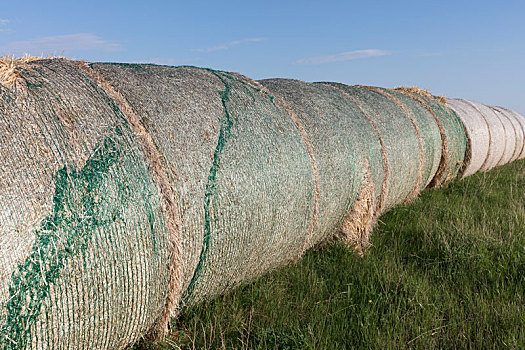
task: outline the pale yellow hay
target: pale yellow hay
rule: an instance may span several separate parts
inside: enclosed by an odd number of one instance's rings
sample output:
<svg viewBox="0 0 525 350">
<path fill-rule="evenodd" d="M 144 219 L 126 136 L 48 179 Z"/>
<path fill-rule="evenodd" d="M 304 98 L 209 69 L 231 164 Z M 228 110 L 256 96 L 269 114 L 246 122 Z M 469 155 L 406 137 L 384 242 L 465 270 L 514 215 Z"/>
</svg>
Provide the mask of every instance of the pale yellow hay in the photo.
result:
<svg viewBox="0 0 525 350">
<path fill-rule="evenodd" d="M 333 238 L 341 240 L 349 246 L 354 247 L 359 255 L 362 256 L 370 244 L 370 236 L 373 228 L 376 222 L 375 213 L 374 187 L 367 161 L 362 183 L 358 197 L 354 203 L 352 208 L 345 219 L 340 230 Z"/>
<path fill-rule="evenodd" d="M 408 87 L 402 86 L 400 87 L 396 87 L 395 90 L 406 91 L 411 92 L 418 95 L 435 99 L 442 103 L 447 103 L 447 100 L 445 96 L 436 96 L 432 94 L 426 89 L 421 89 L 417 87 Z"/>
<path fill-rule="evenodd" d="M 57 56 L 46 56 L 48 57 L 40 56 L 41 57 L 27 55 L 17 58 L 13 56 L 9 56 L 5 55 L 0 57 L 0 84 L 8 88 L 16 87 L 16 85 L 20 82 L 21 78 L 18 68 L 22 65 L 32 61 L 40 60 L 44 59 L 61 58 Z"/>
</svg>

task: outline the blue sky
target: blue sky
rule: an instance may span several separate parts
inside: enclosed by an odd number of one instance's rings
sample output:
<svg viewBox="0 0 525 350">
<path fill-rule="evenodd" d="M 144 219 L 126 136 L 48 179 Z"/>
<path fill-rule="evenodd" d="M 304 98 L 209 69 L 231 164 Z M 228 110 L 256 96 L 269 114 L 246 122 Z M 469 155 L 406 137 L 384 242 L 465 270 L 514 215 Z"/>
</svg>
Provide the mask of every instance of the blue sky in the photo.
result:
<svg viewBox="0 0 525 350">
<path fill-rule="evenodd" d="M 472 99 L 485 103 L 510 107 L 525 115 L 525 97 L 523 89 L 525 78 L 525 1 L 423 1 L 272 1 L 133 1 L 6 1 L 0 12 L 0 52 L 4 54 L 62 54 L 67 57 L 92 61 L 144 62 L 174 65 L 193 65 L 240 72 L 254 79 L 277 77 L 295 78 L 308 81 L 330 81 L 391 87 L 406 85 L 428 88 L 433 93 Z"/>
</svg>

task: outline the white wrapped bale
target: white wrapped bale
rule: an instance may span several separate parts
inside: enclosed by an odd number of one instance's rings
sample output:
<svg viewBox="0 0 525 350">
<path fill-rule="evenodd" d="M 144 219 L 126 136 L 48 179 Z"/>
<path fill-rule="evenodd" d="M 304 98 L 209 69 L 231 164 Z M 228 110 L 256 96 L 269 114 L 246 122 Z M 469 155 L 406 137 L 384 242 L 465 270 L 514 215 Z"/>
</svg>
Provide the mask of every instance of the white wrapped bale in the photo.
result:
<svg viewBox="0 0 525 350">
<path fill-rule="evenodd" d="M 506 108 L 500 107 L 494 107 L 494 108 L 512 118 L 518 125 L 515 129 L 517 133 L 517 146 L 515 159 L 512 160 L 512 161 L 525 158 L 525 118 L 521 115 L 514 111 Z"/>
<path fill-rule="evenodd" d="M 447 102 L 448 106 L 454 110 L 463 124 L 466 131 L 467 141 L 467 148 L 465 158 L 465 165 L 460 176 L 463 178 L 472 175 L 481 169 L 485 162 L 489 153 L 490 135 L 488 125 L 483 116 L 478 110 L 464 100 L 458 99 L 448 99 Z"/>
<path fill-rule="evenodd" d="M 489 152 L 485 164 L 481 167 L 480 171 L 487 171 L 499 165 L 505 154 L 506 142 L 506 134 L 504 125 L 498 116 L 487 106 L 474 101 L 464 100 L 478 110 L 488 124 L 490 136 Z"/>
<path fill-rule="evenodd" d="M 504 124 L 507 135 L 506 134 L 507 141 L 505 153 L 500 165 L 507 164 L 516 160 L 521 150 L 521 144 L 518 148 L 518 134 L 517 130 L 521 130 L 521 125 L 516 121 L 514 117 L 507 114 L 498 110 L 493 107 L 490 107 L 500 119 Z"/>
</svg>

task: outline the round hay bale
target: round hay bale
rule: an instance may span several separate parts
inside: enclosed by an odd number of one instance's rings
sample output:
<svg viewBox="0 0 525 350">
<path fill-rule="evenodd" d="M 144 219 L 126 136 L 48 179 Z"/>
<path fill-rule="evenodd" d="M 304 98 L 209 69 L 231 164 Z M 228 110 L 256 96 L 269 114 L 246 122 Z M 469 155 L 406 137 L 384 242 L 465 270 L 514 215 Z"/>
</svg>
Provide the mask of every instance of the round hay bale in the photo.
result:
<svg viewBox="0 0 525 350">
<path fill-rule="evenodd" d="M 497 166 L 504 155 L 506 146 L 506 137 L 505 128 L 500 119 L 489 107 L 480 103 L 473 101 L 465 100 L 465 102 L 471 105 L 480 112 L 480 113 L 485 119 L 489 128 L 490 138 L 489 150 L 487 158 L 484 165 L 479 169 L 482 171 L 487 171 Z"/>
<path fill-rule="evenodd" d="M 310 233 L 310 228 L 315 216 L 316 188 L 313 167 L 306 143 L 291 116 L 275 97 L 259 88 L 249 79 L 236 74 L 189 67 L 166 67 L 149 65 L 95 64 L 91 66 L 124 96 L 131 106 L 142 118 L 154 141 L 166 156 L 166 160 L 172 170 L 181 210 L 183 273 L 181 309 L 224 291 L 300 256 Z"/>
<path fill-rule="evenodd" d="M 525 118 L 516 112 L 506 108 L 500 107 L 492 107 L 501 113 L 505 114 L 513 123 L 515 128 L 516 134 L 516 147 L 515 154 L 511 160 L 512 161 L 525 158 Z"/>
<path fill-rule="evenodd" d="M 383 89 L 399 101 L 404 107 L 413 120 L 420 134 L 423 153 L 422 181 L 420 187 L 414 189 L 417 195 L 426 188 L 435 176 L 439 167 L 442 156 L 442 144 L 440 130 L 435 119 L 429 110 L 421 103 L 398 91 L 391 89 Z"/>
<path fill-rule="evenodd" d="M 505 129 L 506 145 L 505 149 L 504 154 L 498 165 L 503 165 L 512 162 L 515 157 L 519 151 L 517 153 L 517 134 L 514 123 L 518 124 L 517 126 L 521 128 L 517 121 L 515 121 L 513 117 L 510 117 L 503 113 L 489 106 L 489 107 L 497 116 L 501 121 Z"/>
<path fill-rule="evenodd" d="M 394 89 L 405 94 L 423 105 L 433 117 L 439 129 L 441 140 L 441 158 L 439 167 L 434 177 L 428 185 L 429 188 L 438 187 L 451 179 L 455 178 L 463 164 L 465 155 L 466 145 L 466 140 L 465 131 L 461 122 L 453 110 L 448 107 L 446 103 L 425 91 L 415 88 L 406 88 L 403 87 Z"/>
<path fill-rule="evenodd" d="M 455 112 L 463 124 L 466 134 L 468 142 L 467 144 L 463 169 L 460 172 L 460 176 L 463 178 L 471 175 L 480 170 L 488 158 L 490 142 L 490 133 L 488 125 L 482 114 L 475 108 L 464 100 L 458 99 L 448 99 L 447 103 Z"/>
<path fill-rule="evenodd" d="M 383 93 L 361 86 L 340 86 L 346 93 L 354 98 L 359 105 L 374 121 L 383 141 L 385 155 L 388 160 L 388 173 L 386 191 L 382 213 L 403 202 L 411 195 L 420 175 L 420 145 L 415 128 L 401 107 Z"/>
<path fill-rule="evenodd" d="M 0 349 L 123 348 L 151 330 L 165 305 L 170 277 L 170 247 L 166 223 L 163 213 L 163 199 L 157 181 L 158 174 L 152 170 L 146 154 L 152 151 L 151 145 L 136 135 L 131 124 L 107 94 L 76 63 L 63 60 L 45 60 L 19 65 L 19 90 L 0 87 L 0 180 L 0 223 Z"/>
<path fill-rule="evenodd" d="M 365 153 L 368 164 L 368 169 L 371 174 L 371 181 L 370 186 L 374 187 L 374 201 L 375 205 L 373 222 L 375 222 L 383 210 L 387 191 L 389 172 L 388 159 L 386 155 L 386 150 L 383 138 L 372 116 L 361 106 L 356 98 L 345 91 L 347 85 L 339 83 L 327 82 L 319 82 L 319 84 L 328 86 L 335 90 L 346 99 L 347 107 L 353 110 L 348 115 L 357 126 L 351 130 L 358 133 L 355 137 L 359 140 L 358 144 Z M 366 179 L 363 183 L 367 183 Z"/>
<path fill-rule="evenodd" d="M 316 161 L 320 185 L 319 202 L 319 220 L 309 241 L 308 247 L 318 244 L 333 235 L 342 225 L 345 218 L 350 211 L 358 195 L 365 170 L 365 155 L 356 139 L 364 131 L 359 128 L 365 121 L 357 107 L 349 101 L 337 90 L 328 86 L 287 79 L 270 79 L 260 81 L 270 92 L 281 98 L 297 117 L 306 132 L 306 136 L 312 145 L 312 150 Z M 360 121 L 352 116 L 357 113 Z M 368 132 L 373 133 L 370 127 Z"/>
</svg>

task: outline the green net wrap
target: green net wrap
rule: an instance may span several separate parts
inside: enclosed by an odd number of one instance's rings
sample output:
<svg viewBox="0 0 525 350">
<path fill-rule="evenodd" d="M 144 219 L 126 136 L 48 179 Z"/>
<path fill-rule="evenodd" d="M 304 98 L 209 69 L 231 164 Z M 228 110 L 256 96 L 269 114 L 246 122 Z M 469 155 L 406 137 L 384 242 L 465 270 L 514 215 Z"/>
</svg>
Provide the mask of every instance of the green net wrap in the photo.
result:
<svg viewBox="0 0 525 350">
<path fill-rule="evenodd" d="M 392 99 L 379 92 L 360 86 L 340 86 L 346 93 L 353 97 L 365 112 L 372 117 L 384 143 L 384 152 L 388 161 L 388 173 L 383 210 L 385 211 L 405 201 L 412 192 L 418 180 L 420 167 L 419 141 L 415 129 L 405 113 Z"/>
<path fill-rule="evenodd" d="M 390 94 L 402 104 L 406 109 L 418 128 L 422 145 L 423 154 L 422 179 L 420 186 L 416 190 L 417 194 L 426 188 L 435 176 L 439 167 L 442 154 L 442 145 L 440 131 L 436 121 L 430 112 L 419 102 L 397 91 L 390 89 L 382 89 Z"/>
<path fill-rule="evenodd" d="M 463 125 L 453 110 L 445 104 L 430 96 L 412 91 L 403 88 L 395 89 L 408 96 L 416 101 L 426 108 L 433 116 L 438 127 L 441 137 L 441 156 L 440 165 L 434 177 L 428 186 L 431 187 L 436 187 L 456 177 L 464 163 L 464 159 L 467 146 L 465 132 Z"/>
<path fill-rule="evenodd" d="M 171 169 L 180 208 L 183 259 L 182 308 L 226 290 L 300 256 L 309 231 L 314 212 L 315 188 L 312 166 L 305 143 L 291 116 L 273 96 L 257 87 L 247 78 L 234 74 L 190 67 L 164 67 L 148 65 L 94 64 L 93 68 L 122 93 L 136 113 L 140 115 L 155 143 L 164 155 Z"/>
<path fill-rule="evenodd" d="M 319 209 L 318 222 L 309 241 L 308 247 L 313 246 L 331 236 L 342 224 L 343 220 L 350 210 L 358 194 L 364 174 L 365 153 L 359 148 L 360 144 L 356 141 L 361 136 L 378 138 L 370 127 L 362 128 L 366 120 L 361 112 L 342 94 L 337 90 L 329 86 L 307 83 L 295 80 L 277 79 L 260 81 L 273 94 L 280 96 L 296 115 L 306 131 L 306 137 L 312 145 L 312 149 L 316 164 L 320 184 L 319 193 Z M 374 165 L 378 163 L 379 158 L 374 160 Z"/>
<path fill-rule="evenodd" d="M 27 94 L 1 88 L 0 127 L 0 349 L 95 348 L 122 348 L 149 331 L 165 304 L 169 274 L 166 232 L 157 189 L 141 148 L 136 142 L 125 118 L 108 96 L 73 63 L 62 60 L 34 62 L 20 69 L 27 86 Z"/>
</svg>

